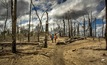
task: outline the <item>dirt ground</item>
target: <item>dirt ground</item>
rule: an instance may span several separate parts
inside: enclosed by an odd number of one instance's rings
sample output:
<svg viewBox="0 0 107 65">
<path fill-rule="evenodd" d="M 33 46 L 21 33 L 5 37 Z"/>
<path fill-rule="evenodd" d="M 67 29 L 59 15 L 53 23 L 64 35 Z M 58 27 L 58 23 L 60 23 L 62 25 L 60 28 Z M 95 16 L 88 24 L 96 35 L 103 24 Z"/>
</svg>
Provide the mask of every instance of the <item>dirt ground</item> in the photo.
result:
<svg viewBox="0 0 107 65">
<path fill-rule="evenodd" d="M 41 48 L 36 45 L 21 45 L 23 46 L 17 45 L 17 47 L 18 53 L 16 54 L 12 54 L 11 51 L 6 51 L 6 49 L 8 50 L 9 48 L 5 48 L 5 50 L 4 51 L 0 51 L 0 65 L 107 65 L 107 50 L 103 50 L 105 49 L 105 43 L 104 39 L 101 39 L 100 43 L 97 38 L 96 40 L 95 38 L 94 42 L 92 39 L 88 38 L 89 39 L 76 41 L 75 42 L 67 44 L 68 45 L 56 45 L 56 43 L 52 43 L 51 41 L 48 41 L 48 48 Z M 59 38 L 57 41 L 57 42 L 59 41 L 63 41 L 67 38 Z"/>
</svg>

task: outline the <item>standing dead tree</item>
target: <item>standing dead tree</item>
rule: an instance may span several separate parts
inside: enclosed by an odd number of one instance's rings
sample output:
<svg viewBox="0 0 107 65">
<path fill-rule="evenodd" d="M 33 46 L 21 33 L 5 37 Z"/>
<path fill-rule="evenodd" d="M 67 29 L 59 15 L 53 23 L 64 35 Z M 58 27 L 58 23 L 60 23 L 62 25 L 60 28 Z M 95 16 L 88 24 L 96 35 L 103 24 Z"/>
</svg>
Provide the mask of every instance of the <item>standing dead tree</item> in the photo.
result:
<svg viewBox="0 0 107 65">
<path fill-rule="evenodd" d="M 77 30 L 77 36 L 80 36 L 79 31 L 79 26 L 80 28 L 79 23 L 78 21 Z"/>
<path fill-rule="evenodd" d="M 31 36 L 30 31 L 31 23 L 30 25 L 31 19 L 31 12 L 32 4 L 31 6 L 32 0 L 30 3 L 30 7 L 29 18 L 29 24 L 28 35 L 28 42 L 30 42 L 30 34 Z"/>
<path fill-rule="evenodd" d="M 40 22 L 40 25 L 41 29 L 39 30 L 43 31 L 42 20 L 42 18 L 45 12 L 42 14 L 41 19 L 40 16 L 39 16 L 37 11 L 38 10 L 34 9 L 37 16 Z M 35 9 L 36 6 L 33 4 L 33 1 L 31 0 L 31 3 Z"/>
<path fill-rule="evenodd" d="M 104 32 L 104 22 L 102 17 L 102 37 L 105 37 L 103 36 Z"/>
<path fill-rule="evenodd" d="M 89 28 L 89 36 L 92 37 L 92 29 L 91 20 L 88 14 L 88 22 L 89 26 L 88 24 Z"/>
<path fill-rule="evenodd" d="M 69 33 L 68 31 L 69 39 L 71 37 L 70 32 L 70 21 L 68 17 L 68 27 Z"/>
<path fill-rule="evenodd" d="M 38 14 L 37 10 L 35 9 L 34 9 L 38 19 L 39 19 L 40 24 L 39 27 L 37 36 L 38 38 L 38 43 L 40 40 L 39 41 L 40 33 L 42 30 L 43 32 L 42 20 L 43 17 L 45 12 L 44 11 L 42 15 L 41 18 Z M 33 3 L 33 1 L 31 0 L 31 4 L 32 4 L 34 8 L 36 7 Z"/>
<path fill-rule="evenodd" d="M 11 10 L 12 22 L 12 41 L 13 39 L 12 44 L 12 52 L 15 53 L 16 53 L 16 28 L 17 16 L 17 12 L 16 14 L 17 10 L 17 0 L 11 0 Z"/>
<path fill-rule="evenodd" d="M 76 22 L 74 22 L 73 33 L 74 38 L 76 35 Z"/>
<path fill-rule="evenodd" d="M 73 31 L 72 20 L 71 21 L 71 29 L 70 27 L 71 31 L 71 37 L 73 37 Z"/>
<path fill-rule="evenodd" d="M 95 19 L 95 38 L 96 36 L 96 17 Z"/>
<path fill-rule="evenodd" d="M 8 26 L 6 26 L 8 18 L 8 4 L 6 0 L 4 0 L 0 1 L 1 3 L 2 1 L 2 5 L 6 10 L 6 15 L 4 27 L 4 32 L 3 30 L 4 34 L 3 32 L 4 41 L 5 39 L 6 35 L 5 37 L 6 31 L 6 27 Z"/>
<path fill-rule="evenodd" d="M 85 36 L 86 31 L 85 28 L 86 30 L 85 23 L 85 16 L 84 19 L 83 24 L 84 34 L 84 38 L 86 35 Z"/>
<path fill-rule="evenodd" d="M 63 28 L 64 26 L 63 30 L 63 34 L 65 37 L 65 21 L 63 17 Z"/>
<path fill-rule="evenodd" d="M 94 24 L 94 28 L 93 37 L 93 41 L 95 39 L 96 35 L 96 19 L 95 17 Z"/>
<path fill-rule="evenodd" d="M 67 14 L 68 24 L 68 34 L 69 38 L 71 38 L 71 34 L 70 27 L 70 16 L 69 12 L 70 14 L 69 10 Z"/>
<path fill-rule="evenodd" d="M 44 48 L 45 48 L 49 47 L 47 46 L 48 34 L 48 12 L 46 11 L 47 18 L 46 23 L 45 35 L 45 41 Z"/>
<path fill-rule="evenodd" d="M 106 51 L 107 49 L 107 17 L 106 18 L 106 26 L 105 33 L 106 45 Z M 106 1 L 107 0 L 105 0 L 105 5 L 106 3 Z M 106 10 L 106 15 L 107 15 L 107 11 Z M 107 5 L 106 5 L 106 6 L 107 6 Z"/>
</svg>

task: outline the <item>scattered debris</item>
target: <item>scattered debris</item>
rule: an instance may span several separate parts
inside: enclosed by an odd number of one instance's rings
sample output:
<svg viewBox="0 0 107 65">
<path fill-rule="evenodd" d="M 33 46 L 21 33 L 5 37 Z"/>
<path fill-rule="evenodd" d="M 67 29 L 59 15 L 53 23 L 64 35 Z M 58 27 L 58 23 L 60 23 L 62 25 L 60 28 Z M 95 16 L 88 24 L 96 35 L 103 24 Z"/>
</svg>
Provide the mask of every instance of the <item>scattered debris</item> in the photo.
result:
<svg viewBox="0 0 107 65">
<path fill-rule="evenodd" d="M 63 42 L 57 42 L 56 46 L 57 45 L 67 45 Z"/>
</svg>

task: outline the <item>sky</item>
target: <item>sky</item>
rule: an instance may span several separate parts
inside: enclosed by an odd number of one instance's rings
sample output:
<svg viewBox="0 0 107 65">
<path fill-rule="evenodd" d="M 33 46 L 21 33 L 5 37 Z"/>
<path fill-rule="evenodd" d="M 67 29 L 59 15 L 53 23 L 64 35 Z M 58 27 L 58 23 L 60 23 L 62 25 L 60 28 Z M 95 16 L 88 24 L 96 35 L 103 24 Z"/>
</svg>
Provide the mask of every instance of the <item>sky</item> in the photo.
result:
<svg viewBox="0 0 107 65">
<path fill-rule="evenodd" d="M 66 16 L 68 13 L 68 11 L 70 15 L 70 19 L 75 22 L 77 22 L 77 21 L 81 23 L 83 22 L 84 16 L 86 20 L 86 24 L 88 20 L 88 16 L 86 16 L 92 12 L 93 18 L 94 21 L 94 18 L 97 18 L 96 23 L 97 21 L 97 31 L 99 32 L 99 29 L 102 29 L 102 26 L 98 24 L 103 24 L 101 23 L 102 21 L 102 17 L 104 22 L 105 20 L 105 12 L 106 8 L 105 5 L 105 1 L 103 0 L 33 0 L 33 2 L 36 7 L 33 7 L 32 5 L 32 17 L 31 24 L 35 25 L 34 26 L 33 28 L 34 28 L 38 25 L 39 21 L 35 13 L 35 10 L 37 10 L 40 17 L 41 17 L 44 12 L 48 9 L 49 19 L 49 23 L 50 25 L 49 28 L 50 31 L 52 27 L 53 28 L 52 24 L 57 22 L 61 22 L 63 18 L 64 18 L 66 22 L 67 22 L 66 18 L 67 20 Z M 29 14 L 30 4 L 30 0 L 16 0 L 18 1 L 17 4 L 17 20 L 18 26 L 26 28 L 28 28 Z M 3 3 L 5 0 L 0 0 L 1 1 L 0 4 L 0 12 L 3 12 L 1 13 L 0 14 L 0 25 L 3 24 L 4 24 L 6 13 L 6 8 L 3 7 L 4 4 Z M 10 17 L 11 11 L 10 4 L 10 0 L 6 0 L 6 4 L 7 2 L 8 4 L 8 20 L 7 24 L 8 28 L 11 28 L 11 15 Z M 46 15 L 47 14 L 44 14 L 42 21 L 44 27 L 45 29 Z M 56 27 L 57 27 L 57 25 L 53 26 Z M 82 26 L 80 29 L 82 30 Z M 99 34 L 101 33 L 97 33 Z"/>
</svg>

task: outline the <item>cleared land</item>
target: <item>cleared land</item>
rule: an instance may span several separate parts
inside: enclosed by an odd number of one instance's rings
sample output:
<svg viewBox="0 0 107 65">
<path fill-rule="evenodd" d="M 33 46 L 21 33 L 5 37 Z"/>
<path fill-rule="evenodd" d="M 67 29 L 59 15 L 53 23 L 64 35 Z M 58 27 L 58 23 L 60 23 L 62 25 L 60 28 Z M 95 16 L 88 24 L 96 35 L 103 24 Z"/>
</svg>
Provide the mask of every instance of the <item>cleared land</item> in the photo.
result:
<svg viewBox="0 0 107 65">
<path fill-rule="evenodd" d="M 105 49 L 105 40 L 103 39 L 102 38 L 100 43 L 97 38 L 93 41 L 93 39 L 89 38 L 85 39 L 87 40 L 78 40 L 74 42 L 66 44 L 67 45 L 56 45 L 56 43 L 52 43 L 49 39 L 48 44 L 48 48 L 40 48 L 37 44 L 36 46 L 37 41 L 36 43 L 35 41 L 35 45 L 25 45 L 27 44 L 23 45 L 18 44 L 20 45 L 17 45 L 17 47 L 18 53 L 16 54 L 12 54 L 11 51 L 11 46 L 4 47 L 4 50 L 0 51 L 0 65 L 107 65 L 107 50 L 103 50 Z M 62 38 L 58 38 L 57 42 L 64 41 L 68 38 L 64 37 Z"/>
</svg>

